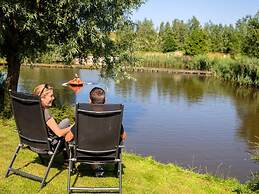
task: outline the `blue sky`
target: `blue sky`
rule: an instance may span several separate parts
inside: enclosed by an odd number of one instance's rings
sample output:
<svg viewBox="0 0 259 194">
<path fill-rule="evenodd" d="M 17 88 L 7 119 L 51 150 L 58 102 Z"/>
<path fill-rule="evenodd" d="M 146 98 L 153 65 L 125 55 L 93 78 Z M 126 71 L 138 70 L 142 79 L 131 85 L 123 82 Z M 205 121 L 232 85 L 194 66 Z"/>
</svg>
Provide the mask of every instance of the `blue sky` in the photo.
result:
<svg viewBox="0 0 259 194">
<path fill-rule="evenodd" d="M 207 22 L 211 21 L 215 24 L 235 24 L 236 21 L 247 15 L 255 15 L 259 8 L 259 0 L 148 0 L 145 4 L 141 6 L 138 10 L 133 13 L 132 17 L 133 21 L 141 20 L 141 21 L 145 18 L 152 19 L 152 20 L 157 28 L 161 22 L 172 21 L 175 19 L 180 19 L 185 21 L 185 22 L 193 16 L 195 16 L 203 25 Z"/>
</svg>

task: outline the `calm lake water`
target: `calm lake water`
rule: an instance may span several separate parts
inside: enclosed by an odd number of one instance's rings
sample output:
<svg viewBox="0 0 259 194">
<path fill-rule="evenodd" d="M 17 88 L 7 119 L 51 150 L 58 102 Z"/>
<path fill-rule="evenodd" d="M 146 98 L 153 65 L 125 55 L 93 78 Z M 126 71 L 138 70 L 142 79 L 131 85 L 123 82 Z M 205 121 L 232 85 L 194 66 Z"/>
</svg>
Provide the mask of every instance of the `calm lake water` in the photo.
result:
<svg viewBox="0 0 259 194">
<path fill-rule="evenodd" d="M 18 88 L 19 91 L 31 92 L 36 85 L 40 83 L 51 83 L 55 88 L 56 104 L 70 104 L 74 105 L 77 102 L 88 102 L 88 92 L 95 86 L 103 87 L 107 93 L 107 102 L 112 103 L 123 103 L 125 107 L 123 122 L 128 135 L 126 146 L 126 150 L 146 156 L 150 155 L 157 160 L 165 163 L 173 162 L 186 168 L 194 169 L 199 172 L 209 172 L 218 176 L 225 177 L 236 177 L 242 182 L 248 179 L 249 174 L 259 169 L 259 163 L 250 160 L 251 153 L 255 148 L 253 142 L 259 142 L 256 136 L 259 137 L 259 91 L 255 89 L 248 89 L 232 86 L 231 84 L 210 78 L 162 73 L 155 73 L 141 72 L 133 74 L 137 81 L 129 80 L 116 83 L 112 80 L 105 80 L 100 77 L 98 71 L 74 69 L 22 68 Z M 93 83 L 84 86 L 76 95 L 71 89 L 62 86 L 62 84 L 72 78 L 75 72 L 85 81 Z"/>
</svg>

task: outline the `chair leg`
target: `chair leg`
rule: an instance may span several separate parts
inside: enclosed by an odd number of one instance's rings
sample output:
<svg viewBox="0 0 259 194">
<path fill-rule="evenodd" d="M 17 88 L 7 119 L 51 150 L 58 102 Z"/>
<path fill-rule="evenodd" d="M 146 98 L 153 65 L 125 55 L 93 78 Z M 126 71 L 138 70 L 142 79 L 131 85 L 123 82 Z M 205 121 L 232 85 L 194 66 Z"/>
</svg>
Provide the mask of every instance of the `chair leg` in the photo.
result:
<svg viewBox="0 0 259 194">
<path fill-rule="evenodd" d="M 72 153 L 73 146 L 69 146 L 69 150 L 68 148 L 69 152 L 69 164 L 68 173 L 68 177 L 67 181 L 68 179 L 67 185 L 68 183 L 67 188 L 67 193 L 70 194 L 70 185 L 71 177 L 71 173 L 73 169 L 71 168 L 73 168 Z"/>
<path fill-rule="evenodd" d="M 7 170 L 5 174 L 5 177 L 7 177 L 9 173 L 16 158 L 20 149 L 22 146 L 22 144 L 18 144 L 18 145 L 14 154 L 11 161 L 10 165 L 9 165 Z"/>
<path fill-rule="evenodd" d="M 116 176 L 116 178 L 119 178 L 119 166 L 118 168 L 119 165 L 117 161 L 114 165 L 114 172 Z"/>
<path fill-rule="evenodd" d="M 67 193 L 70 194 L 70 186 L 71 176 L 72 166 L 72 162 L 73 161 L 69 160 L 69 164 L 68 173 L 68 181 L 67 185 L 68 183 L 67 189 Z"/>
<path fill-rule="evenodd" d="M 121 160 L 118 165 L 119 175 L 119 193 L 121 194 L 122 192 L 122 167 Z"/>
<path fill-rule="evenodd" d="M 53 162 L 54 158 L 56 155 L 61 143 L 61 141 L 59 141 L 52 156 L 50 160 L 47 168 L 44 175 L 43 179 L 41 183 L 40 189 L 42 189 L 44 187 L 46 178 L 47 178 L 50 168 Z"/>
</svg>

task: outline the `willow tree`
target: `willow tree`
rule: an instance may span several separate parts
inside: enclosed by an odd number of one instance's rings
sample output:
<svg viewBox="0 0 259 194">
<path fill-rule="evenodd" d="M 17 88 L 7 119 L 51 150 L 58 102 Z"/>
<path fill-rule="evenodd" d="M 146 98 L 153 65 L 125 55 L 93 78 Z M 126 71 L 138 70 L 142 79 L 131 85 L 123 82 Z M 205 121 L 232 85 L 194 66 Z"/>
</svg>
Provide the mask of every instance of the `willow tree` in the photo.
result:
<svg viewBox="0 0 259 194">
<path fill-rule="evenodd" d="M 115 55 L 116 47 L 110 37 L 110 33 L 116 30 L 117 28 L 130 21 L 129 15 L 131 11 L 142 4 L 144 0 L 96 0 L 92 1 L 88 0 L 34 0 L 30 1 L 22 0 L 1 0 L 0 7 L 0 53 L 7 59 L 8 69 L 6 83 L 6 88 L 16 90 L 18 82 L 21 63 L 24 58 L 35 58 L 40 53 L 49 49 L 48 45 L 58 44 L 66 51 L 65 55 L 68 60 L 76 56 L 83 54 L 91 53 L 95 56 L 104 56 L 107 60 L 110 56 Z"/>
</svg>

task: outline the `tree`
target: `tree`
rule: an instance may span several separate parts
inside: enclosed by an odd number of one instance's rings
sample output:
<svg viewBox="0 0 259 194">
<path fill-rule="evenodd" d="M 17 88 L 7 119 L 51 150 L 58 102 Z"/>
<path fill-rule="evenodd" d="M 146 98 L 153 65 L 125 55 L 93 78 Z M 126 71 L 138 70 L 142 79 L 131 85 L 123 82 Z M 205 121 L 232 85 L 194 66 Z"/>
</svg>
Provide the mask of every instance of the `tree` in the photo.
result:
<svg viewBox="0 0 259 194">
<path fill-rule="evenodd" d="M 244 37 L 242 44 L 243 52 L 244 53 L 249 56 L 259 58 L 259 10 L 255 16 L 248 19 L 247 20 L 246 35 L 245 33 Z"/>
<path fill-rule="evenodd" d="M 183 51 L 184 49 L 184 45 L 186 37 L 188 32 L 188 28 L 186 24 L 181 20 L 174 19 L 176 20 L 173 21 L 172 28 L 173 34 L 177 48 L 177 50 Z"/>
<path fill-rule="evenodd" d="M 86 54 L 91 52 L 94 56 L 102 56 L 106 57 L 114 54 L 114 44 L 110 37 L 110 32 L 114 31 L 119 27 L 129 20 L 128 16 L 132 9 L 136 8 L 142 4 L 143 0 L 133 0 L 129 1 L 123 0 L 97 0 L 93 1 L 81 0 L 59 0 L 55 1 L 37 0 L 33 1 L 17 0 L 10 1 L 8 0 L 2 0 L 0 7 L 0 53 L 6 57 L 8 67 L 8 71 L 6 83 L 7 88 L 17 91 L 17 87 L 21 62 L 25 57 L 34 58 L 41 52 L 48 50 L 48 44 L 54 44 L 62 45 L 65 52 L 66 59 L 68 60 L 79 54 Z"/>
<path fill-rule="evenodd" d="M 165 52 L 171 52 L 177 50 L 176 45 L 173 33 L 169 22 L 167 22 L 165 26 L 165 28 L 161 38 L 162 40 L 162 51 Z"/>
<path fill-rule="evenodd" d="M 160 23 L 159 32 L 159 37 L 162 37 L 164 34 L 165 30 L 165 26 L 164 22 L 162 22 Z"/>
<path fill-rule="evenodd" d="M 164 22 L 161 22 L 159 28 L 158 35 L 158 39 L 159 51 L 162 51 L 162 38 L 164 35 L 165 30 L 165 26 Z"/>
<path fill-rule="evenodd" d="M 198 20 L 194 17 L 189 21 L 188 27 L 189 25 L 189 33 L 186 39 L 185 44 L 185 53 L 188 55 L 194 55 L 203 54 L 207 52 L 208 50 L 208 36 L 207 34 L 201 27 Z"/>
<path fill-rule="evenodd" d="M 190 31 L 197 29 L 200 29 L 201 28 L 200 23 L 196 17 L 194 15 L 188 22 L 188 26 Z"/>
<path fill-rule="evenodd" d="M 213 52 L 223 52 L 223 27 L 220 23 L 219 25 L 208 22 L 210 23 L 206 23 L 204 27 L 205 32 L 208 34 L 209 46 L 209 50 Z"/>
<path fill-rule="evenodd" d="M 159 41 L 157 32 L 156 31 L 154 28 L 154 24 L 153 24 L 152 20 L 144 19 L 144 21 L 140 22 L 138 22 L 136 32 L 135 46 L 135 50 L 140 51 L 158 51 L 159 49 L 159 45 L 158 41 Z"/>
<path fill-rule="evenodd" d="M 224 53 L 228 53 L 232 55 L 234 55 L 238 53 L 240 53 L 240 43 L 237 31 L 236 31 L 232 25 L 228 25 L 230 26 L 224 26 L 223 35 L 223 51 Z"/>
<path fill-rule="evenodd" d="M 105 57 L 106 64 L 105 68 L 109 69 L 117 58 L 119 49 L 117 49 L 118 45 L 112 40 L 110 34 L 122 26 L 130 20 L 129 15 L 133 9 L 141 5 L 144 0 L 133 0 L 129 1 L 123 0 L 97 0 L 93 1 L 83 0 L 48 0 L 50 1 L 42 0 L 27 1 L 25 0 L 1 0 L 0 9 L 0 53 L 6 58 L 8 66 L 7 77 L 5 81 L 5 92 L 1 93 L 4 105 L 2 115 L 10 117 L 10 105 L 8 95 L 8 89 L 15 91 L 17 88 L 21 64 L 24 58 L 34 59 L 41 53 L 49 50 L 51 45 L 60 45 L 64 59 L 68 61 L 77 56 L 86 56 L 89 52 L 96 58 L 101 57 Z"/>
</svg>

